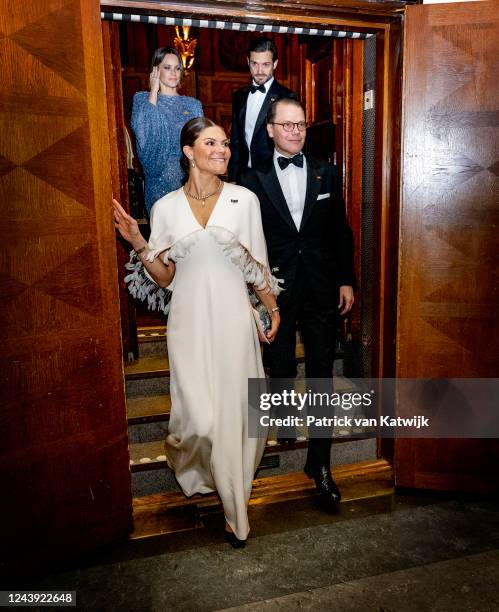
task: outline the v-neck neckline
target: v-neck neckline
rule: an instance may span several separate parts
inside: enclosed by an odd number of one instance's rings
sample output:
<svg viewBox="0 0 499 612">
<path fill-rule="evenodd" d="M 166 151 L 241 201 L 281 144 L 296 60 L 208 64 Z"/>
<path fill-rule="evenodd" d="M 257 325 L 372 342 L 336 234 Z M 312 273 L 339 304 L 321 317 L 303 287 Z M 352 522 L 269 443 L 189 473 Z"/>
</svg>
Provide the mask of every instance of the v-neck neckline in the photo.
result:
<svg viewBox="0 0 499 612">
<path fill-rule="evenodd" d="M 206 230 L 218 205 L 224 191 L 225 187 L 225 183 L 226 182 L 222 181 L 222 186 L 219 193 L 218 197 L 208 218 L 205 227 L 200 223 L 193 211 L 184 188 L 183 186 L 181 189 L 182 193 L 188 208 L 192 217 L 195 222 L 201 229 Z"/>
</svg>

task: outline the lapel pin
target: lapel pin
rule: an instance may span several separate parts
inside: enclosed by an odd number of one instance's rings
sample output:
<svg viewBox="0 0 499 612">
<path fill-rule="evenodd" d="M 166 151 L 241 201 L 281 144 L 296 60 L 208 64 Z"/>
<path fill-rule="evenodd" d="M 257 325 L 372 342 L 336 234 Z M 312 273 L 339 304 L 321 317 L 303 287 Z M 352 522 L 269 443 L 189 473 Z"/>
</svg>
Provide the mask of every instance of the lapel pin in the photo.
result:
<svg viewBox="0 0 499 612">
<path fill-rule="evenodd" d="M 321 178 L 321 176 L 316 176 L 316 179 L 320 180 Z"/>
</svg>

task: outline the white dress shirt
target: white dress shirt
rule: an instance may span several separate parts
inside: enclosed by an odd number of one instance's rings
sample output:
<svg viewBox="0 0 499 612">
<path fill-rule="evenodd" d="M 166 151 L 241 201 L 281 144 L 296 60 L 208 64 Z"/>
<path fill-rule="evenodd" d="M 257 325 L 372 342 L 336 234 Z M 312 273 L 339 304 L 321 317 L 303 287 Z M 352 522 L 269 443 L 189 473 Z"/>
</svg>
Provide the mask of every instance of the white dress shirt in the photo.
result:
<svg viewBox="0 0 499 612">
<path fill-rule="evenodd" d="M 274 79 L 273 77 L 264 84 L 265 92 L 257 91 L 253 93 L 249 92 L 247 100 L 245 122 L 245 136 L 248 149 L 251 151 L 251 144 L 257 120 L 259 114 L 265 98 Z M 251 167 L 251 152 L 250 153 L 248 163 L 248 167 Z M 253 81 L 253 85 L 258 86 L 258 84 Z"/>
<path fill-rule="evenodd" d="M 290 212 L 296 227 L 299 231 L 303 214 L 305 202 L 307 182 L 307 165 L 305 156 L 303 156 L 303 168 L 298 167 L 290 163 L 283 171 L 280 167 L 277 158 L 286 156 L 274 150 L 274 165 L 279 182 Z"/>
</svg>

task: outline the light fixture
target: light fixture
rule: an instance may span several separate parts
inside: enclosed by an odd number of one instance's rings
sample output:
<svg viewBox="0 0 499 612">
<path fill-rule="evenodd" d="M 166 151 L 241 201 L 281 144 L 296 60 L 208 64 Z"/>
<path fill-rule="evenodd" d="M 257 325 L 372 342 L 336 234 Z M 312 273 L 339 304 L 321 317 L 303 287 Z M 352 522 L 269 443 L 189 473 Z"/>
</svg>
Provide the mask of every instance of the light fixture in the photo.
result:
<svg viewBox="0 0 499 612">
<path fill-rule="evenodd" d="M 195 50 L 197 43 L 197 39 L 193 38 L 189 38 L 190 26 L 175 26 L 176 36 L 174 40 L 174 44 L 182 59 L 184 71 L 186 72 L 193 66 L 195 58 Z"/>
</svg>

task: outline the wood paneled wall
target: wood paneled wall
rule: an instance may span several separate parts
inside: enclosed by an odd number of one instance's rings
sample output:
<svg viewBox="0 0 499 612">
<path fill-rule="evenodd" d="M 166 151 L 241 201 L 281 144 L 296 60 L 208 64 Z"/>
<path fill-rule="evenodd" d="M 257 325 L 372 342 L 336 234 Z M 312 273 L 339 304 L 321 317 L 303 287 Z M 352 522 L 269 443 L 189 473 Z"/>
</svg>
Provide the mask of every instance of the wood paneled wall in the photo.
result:
<svg viewBox="0 0 499 612">
<path fill-rule="evenodd" d="M 445 6 L 419 6 L 408 9 L 405 31 L 403 157 L 397 349 L 397 373 L 399 377 L 429 378 L 479 378 L 496 377 L 498 372 L 499 336 L 498 248 L 497 227 L 499 223 L 498 195 L 499 179 L 499 75 L 497 67 L 497 41 L 499 37 L 499 18 L 495 2 L 455 4 L 451 11 Z M 403 485 L 488 490 L 499 489 L 497 470 L 499 447 L 498 440 L 399 440 L 396 451 L 398 483 Z"/>
<path fill-rule="evenodd" d="M 97 3 L 82 0 L 2 1 L 0 7 L 0 120 L 1 278 L 0 316 L 2 325 L 0 428 L 3 544 L 10 548 L 13 559 L 20 554 L 49 559 L 69 551 L 76 553 L 123 535 L 131 528 L 131 502 L 117 288 L 115 237 L 111 212 L 110 156 L 104 82 L 100 15 Z"/>
</svg>

